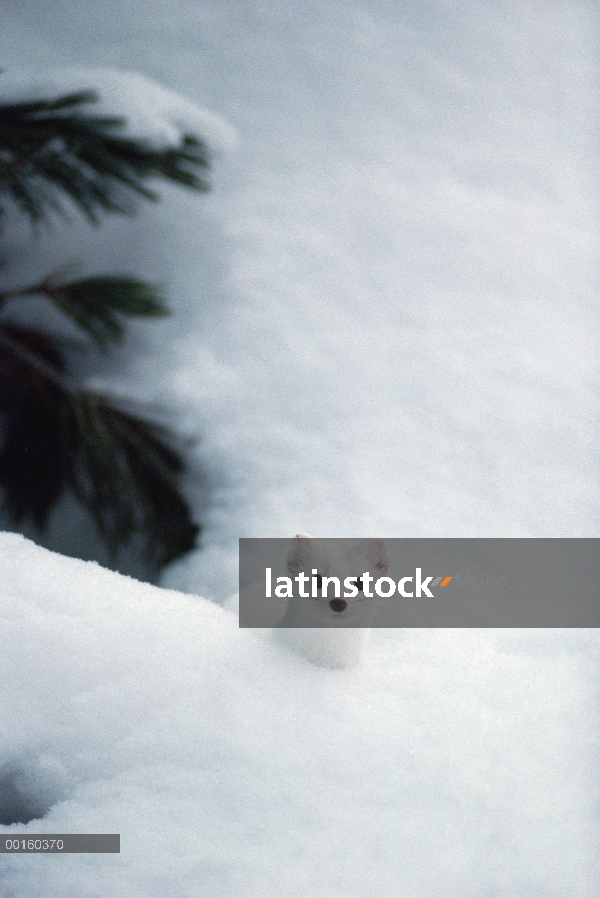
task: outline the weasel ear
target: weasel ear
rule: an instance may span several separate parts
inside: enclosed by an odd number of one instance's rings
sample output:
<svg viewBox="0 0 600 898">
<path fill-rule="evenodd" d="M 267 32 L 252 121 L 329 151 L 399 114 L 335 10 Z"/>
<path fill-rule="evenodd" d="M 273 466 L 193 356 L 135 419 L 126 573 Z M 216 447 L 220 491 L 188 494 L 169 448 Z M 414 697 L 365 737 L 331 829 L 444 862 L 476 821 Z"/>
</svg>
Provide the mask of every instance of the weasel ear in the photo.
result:
<svg viewBox="0 0 600 898">
<path fill-rule="evenodd" d="M 357 549 L 367 560 L 373 571 L 384 575 L 388 572 L 389 563 L 385 545 L 382 540 L 374 539 L 365 539 L 358 544 Z"/>
<path fill-rule="evenodd" d="M 311 555 L 312 551 L 311 544 L 312 538 L 306 534 L 296 534 L 289 548 L 287 558 L 287 563 L 288 571 L 296 574 L 304 570 Z"/>
</svg>

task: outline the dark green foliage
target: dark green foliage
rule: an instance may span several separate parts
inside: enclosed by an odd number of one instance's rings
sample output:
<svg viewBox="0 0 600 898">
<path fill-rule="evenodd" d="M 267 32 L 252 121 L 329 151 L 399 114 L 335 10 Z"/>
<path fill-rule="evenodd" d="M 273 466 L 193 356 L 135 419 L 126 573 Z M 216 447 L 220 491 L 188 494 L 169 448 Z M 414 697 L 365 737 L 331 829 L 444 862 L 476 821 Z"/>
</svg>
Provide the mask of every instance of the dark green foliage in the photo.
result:
<svg viewBox="0 0 600 898">
<path fill-rule="evenodd" d="M 72 448 L 64 415 L 65 404 L 61 378 L 64 367 L 63 358 L 54 341 L 36 331 L 4 323 L 0 328 L 0 416 L 3 422 L 4 438 L 0 445 L 0 485 L 4 488 L 6 508 L 15 524 L 20 525 L 26 517 L 32 516 L 40 531 L 45 527 L 49 512 L 61 495 L 66 478 Z"/>
<path fill-rule="evenodd" d="M 102 350 L 107 350 L 110 343 L 121 341 L 125 328 L 122 320 L 124 316 L 137 316 L 152 317 L 165 316 L 169 314 L 166 304 L 157 287 L 136 279 L 113 276 L 97 276 L 65 284 L 58 284 L 49 279 L 33 287 L 17 291 L 6 298 L 43 295 L 48 298 L 91 337 Z"/>
<path fill-rule="evenodd" d="M 71 490 L 87 509 L 113 559 L 129 541 L 143 538 L 147 561 L 156 571 L 193 548 L 199 531 L 178 485 L 184 462 L 167 430 L 116 404 L 112 399 L 81 387 L 68 374 L 66 340 L 9 321 L 4 311 L 8 301 L 43 295 L 104 352 L 124 336 L 126 316 L 158 317 L 169 313 L 159 289 L 138 279 L 99 275 L 63 284 L 49 278 L 33 286 L 0 294 L 0 495 L 5 512 L 17 527 L 31 519 L 40 531 L 46 528 L 51 511 L 65 490 Z M 198 191 L 208 190 L 209 153 L 205 143 L 190 134 L 183 137 L 179 147 L 160 150 L 123 135 L 124 120 L 92 115 L 88 106 L 97 100 L 95 93 L 86 91 L 54 99 L 0 105 L 0 222 L 15 207 L 36 224 L 56 213 L 67 215 L 69 208 L 77 208 L 95 225 L 102 211 L 132 215 L 139 199 L 158 199 L 148 182 L 159 177 Z"/>
<path fill-rule="evenodd" d="M 0 105 L 0 219 L 7 214 L 6 199 L 10 199 L 36 224 L 54 211 L 66 216 L 65 195 L 94 225 L 99 222 L 98 211 L 132 214 L 136 208 L 136 199 L 157 200 L 157 194 L 147 186 L 149 178 L 162 178 L 198 191 L 209 190 L 205 175 L 209 168 L 209 154 L 206 145 L 193 135 L 185 135 L 180 146 L 157 150 L 142 142 L 119 134 L 124 125 L 124 119 L 94 116 L 85 107 L 98 100 L 94 91 L 84 91 L 55 99 Z"/>
<path fill-rule="evenodd" d="M 86 506 L 92 509 L 99 531 L 113 552 L 136 533 L 144 533 L 147 538 L 147 560 L 161 567 L 194 547 L 199 528 L 190 521 L 188 506 L 180 495 L 177 479 L 183 468 L 181 458 L 172 445 L 166 430 L 119 409 L 102 397 L 88 393 L 80 397 L 74 408 L 76 443 L 81 448 L 73 470 L 72 483 L 75 493 Z"/>
<path fill-rule="evenodd" d="M 0 485 L 4 492 L 5 508 L 17 526 L 30 516 L 41 530 L 45 527 L 50 511 L 66 487 L 70 487 L 89 512 L 113 557 L 136 533 L 145 535 L 147 560 L 159 568 L 193 548 L 199 529 L 190 519 L 189 510 L 179 491 L 177 476 L 182 470 L 182 461 L 165 430 L 118 407 L 107 398 L 76 386 L 67 376 L 64 355 L 56 341 L 32 329 L 6 323 L 0 326 L 0 415 L 6 431 L 0 447 Z"/>
</svg>

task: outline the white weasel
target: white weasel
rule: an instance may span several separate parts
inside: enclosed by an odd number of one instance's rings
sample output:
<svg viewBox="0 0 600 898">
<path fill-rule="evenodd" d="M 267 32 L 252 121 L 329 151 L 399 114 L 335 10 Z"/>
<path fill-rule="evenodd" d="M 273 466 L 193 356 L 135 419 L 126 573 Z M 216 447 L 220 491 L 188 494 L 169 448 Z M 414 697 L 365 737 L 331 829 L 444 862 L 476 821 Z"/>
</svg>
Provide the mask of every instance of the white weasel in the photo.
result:
<svg viewBox="0 0 600 898">
<path fill-rule="evenodd" d="M 325 597 L 319 589 L 317 598 L 295 596 L 289 600 L 286 613 L 273 632 L 275 637 L 315 664 L 333 668 L 353 666 L 359 663 L 368 640 L 376 608 L 376 597 L 366 597 L 361 590 L 356 597 L 333 598 L 333 590 Z M 353 577 L 358 581 L 366 571 L 376 579 L 387 574 L 388 561 L 384 544 L 381 540 L 367 539 L 352 542 L 314 539 L 305 534 L 298 534 L 292 542 L 287 557 L 288 572 L 293 575 L 303 572 L 310 577 L 315 569 L 321 577 L 338 577 L 343 588 L 344 578 Z"/>
</svg>

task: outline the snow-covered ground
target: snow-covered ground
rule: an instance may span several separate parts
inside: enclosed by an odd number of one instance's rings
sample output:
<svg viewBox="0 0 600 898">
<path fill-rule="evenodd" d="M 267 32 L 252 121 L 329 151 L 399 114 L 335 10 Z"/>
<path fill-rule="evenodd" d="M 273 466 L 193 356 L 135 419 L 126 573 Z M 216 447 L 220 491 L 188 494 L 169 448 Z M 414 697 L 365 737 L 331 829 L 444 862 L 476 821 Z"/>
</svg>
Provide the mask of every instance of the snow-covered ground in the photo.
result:
<svg viewBox="0 0 600 898">
<path fill-rule="evenodd" d="M 598 893 L 598 647 L 596 631 L 376 630 L 361 668 L 334 671 L 316 667 L 255 631 L 238 629 L 236 617 L 212 602 L 143 584 L 89 563 L 52 554 L 11 533 L 0 536 L 0 670 L 0 794 L 43 817 L 27 824 L 0 828 L 0 833 L 121 832 L 121 855 L 70 855 L 57 858 L 0 855 L 0 894 L 5 898 L 322 898 L 479 898 L 493 895 L 514 898 L 595 898 Z"/>
<path fill-rule="evenodd" d="M 195 440 L 189 493 L 203 528 L 203 549 L 164 574 L 163 584 L 222 601 L 236 590 L 238 536 L 289 537 L 299 529 L 320 536 L 595 536 L 597 532 L 597 175 L 596 162 L 597 6 L 585 0 L 473 2 L 410 1 L 123 0 L 101 4 L 9 2 L 2 4 L 0 38 L 5 76 L 85 66 L 138 71 L 226 119 L 238 134 L 238 149 L 215 162 L 212 194 L 198 198 L 171 188 L 135 222 L 114 220 L 95 232 L 78 223 L 33 242 L 21 228 L 3 238 L 1 275 L 6 284 L 27 282 L 66 262 L 79 262 L 85 271 L 123 271 L 167 284 L 174 316 L 162 322 L 139 322 L 121 356 L 87 373 L 119 392 L 165 406 L 182 432 Z M 363 667 L 353 671 L 320 671 L 256 634 L 237 630 L 233 615 L 204 600 L 164 591 L 1 537 L 1 781 L 13 796 L 28 789 L 46 817 L 19 830 L 121 831 L 122 856 L 1 859 L 2 895 L 12 898 L 332 896 L 596 898 L 600 873 L 593 863 L 598 837 L 598 655 L 595 631 L 376 631 Z"/>
</svg>

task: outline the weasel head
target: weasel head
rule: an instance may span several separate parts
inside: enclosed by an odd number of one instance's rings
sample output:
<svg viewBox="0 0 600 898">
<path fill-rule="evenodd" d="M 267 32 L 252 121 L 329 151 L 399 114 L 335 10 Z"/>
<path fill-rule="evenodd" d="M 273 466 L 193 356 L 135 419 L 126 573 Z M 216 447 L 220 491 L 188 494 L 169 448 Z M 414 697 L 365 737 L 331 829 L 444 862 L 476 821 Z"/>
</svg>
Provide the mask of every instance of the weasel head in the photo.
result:
<svg viewBox="0 0 600 898">
<path fill-rule="evenodd" d="M 376 580 L 388 572 L 388 559 L 384 543 L 378 539 L 348 540 L 326 540 L 314 539 L 307 534 L 297 534 L 290 546 L 287 558 L 288 571 L 294 576 L 302 572 L 311 579 L 308 585 L 309 598 L 295 600 L 304 605 L 306 613 L 312 618 L 323 621 L 323 626 L 369 626 L 363 622 L 375 608 L 375 598 L 363 595 L 362 575 L 367 572 Z M 340 595 L 336 596 L 333 588 L 323 584 L 323 577 L 338 577 L 341 586 Z M 357 596 L 348 596 L 343 581 L 348 578 L 352 578 L 358 589 Z M 313 596 L 312 580 L 316 573 L 317 596 Z"/>
</svg>

